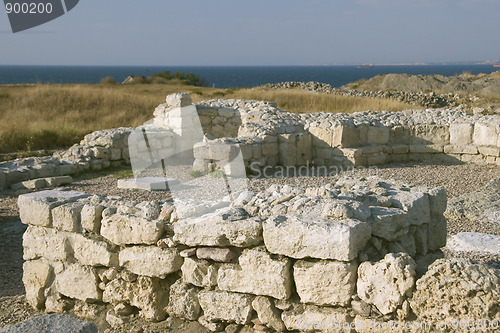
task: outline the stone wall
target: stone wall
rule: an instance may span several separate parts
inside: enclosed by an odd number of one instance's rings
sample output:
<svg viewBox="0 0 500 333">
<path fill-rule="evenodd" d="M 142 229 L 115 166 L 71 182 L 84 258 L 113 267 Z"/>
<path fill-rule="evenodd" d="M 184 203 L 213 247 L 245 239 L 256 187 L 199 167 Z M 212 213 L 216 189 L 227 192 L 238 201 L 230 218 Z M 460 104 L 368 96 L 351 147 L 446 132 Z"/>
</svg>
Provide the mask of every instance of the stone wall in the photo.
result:
<svg viewBox="0 0 500 333">
<path fill-rule="evenodd" d="M 18 203 L 22 222 L 29 225 L 23 239 L 25 264 L 23 278 L 29 303 L 35 308 L 53 312 L 72 311 L 77 314 L 102 314 L 111 325 L 119 325 L 128 321 L 131 315 L 138 315 L 150 321 L 161 321 L 169 316 L 198 321 L 211 330 L 218 331 L 231 324 L 253 325 L 255 329 L 290 330 L 305 330 L 315 321 L 350 323 L 367 318 L 399 321 L 411 319 L 411 295 L 416 286 L 418 261 L 446 244 L 446 222 L 443 216 L 446 205 L 446 193 L 441 189 L 414 187 L 372 179 L 344 178 L 336 183 L 317 188 L 302 188 L 273 186 L 261 193 L 243 192 L 230 204 L 201 216 L 181 215 L 172 203 L 129 202 L 77 192 L 53 190 L 20 195 Z"/>
</svg>

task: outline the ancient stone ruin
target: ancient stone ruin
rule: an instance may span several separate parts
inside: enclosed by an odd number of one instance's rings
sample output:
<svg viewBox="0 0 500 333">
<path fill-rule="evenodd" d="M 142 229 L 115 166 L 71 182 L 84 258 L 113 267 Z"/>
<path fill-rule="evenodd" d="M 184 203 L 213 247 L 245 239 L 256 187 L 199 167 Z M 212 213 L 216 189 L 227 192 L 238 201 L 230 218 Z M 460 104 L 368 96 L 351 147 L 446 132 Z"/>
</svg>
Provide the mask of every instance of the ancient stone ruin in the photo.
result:
<svg viewBox="0 0 500 333">
<path fill-rule="evenodd" d="M 411 186 L 370 177 L 359 178 L 343 177 L 338 182 L 319 187 L 303 188 L 273 185 L 263 192 L 240 191 L 208 210 L 184 209 L 170 200 L 161 203 L 125 201 L 115 197 L 90 196 L 82 192 L 51 190 L 19 195 L 18 203 L 22 222 L 28 225 L 23 241 L 25 262 L 23 279 L 29 303 L 35 308 L 51 312 L 71 312 L 85 316 L 103 316 L 111 326 L 121 326 L 136 314 L 150 321 L 161 321 L 170 316 L 198 322 L 212 331 L 222 331 L 229 325 L 252 325 L 256 331 L 309 331 L 314 330 L 372 332 L 376 324 L 399 325 L 426 325 L 422 331 L 465 318 L 498 322 L 500 318 L 499 300 L 500 270 L 462 260 L 435 260 L 446 243 L 446 193 L 443 189 Z M 169 156 L 179 145 L 191 152 L 193 169 L 205 172 L 212 168 L 224 168 L 237 152 L 243 156 L 242 164 L 250 171 L 272 166 L 302 166 L 347 167 L 429 159 L 455 159 L 468 162 L 500 164 L 499 118 L 471 116 L 461 112 L 437 110 L 346 114 L 290 114 L 267 102 L 219 100 L 197 104 L 195 109 L 205 136 L 190 135 L 198 140 L 185 147 L 181 137 L 193 127 L 193 118 L 186 119 L 172 111 L 192 104 L 186 95 L 174 95 L 156 109 L 154 121 L 141 127 L 142 133 L 156 133 L 167 140 L 130 140 L 137 129 L 108 130 L 103 136 L 92 134 L 57 158 L 19 160 L 3 166 L 3 186 L 34 178 L 131 162 L 145 169 L 140 158 L 133 162 L 134 154 L 154 147 L 159 156 Z"/>
</svg>

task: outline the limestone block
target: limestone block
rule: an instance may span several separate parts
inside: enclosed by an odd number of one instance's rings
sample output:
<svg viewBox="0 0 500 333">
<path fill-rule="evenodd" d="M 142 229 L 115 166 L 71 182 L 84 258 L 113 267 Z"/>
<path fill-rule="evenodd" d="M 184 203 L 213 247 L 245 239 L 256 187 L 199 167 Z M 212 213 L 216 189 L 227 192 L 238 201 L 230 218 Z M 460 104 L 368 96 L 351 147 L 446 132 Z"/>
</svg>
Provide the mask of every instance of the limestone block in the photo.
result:
<svg viewBox="0 0 500 333">
<path fill-rule="evenodd" d="M 84 205 L 83 203 L 74 202 L 72 203 L 67 203 L 53 208 L 52 211 L 53 227 L 59 230 L 71 232 L 81 232 L 80 214 Z"/>
<path fill-rule="evenodd" d="M 7 186 L 7 181 L 6 172 L 0 170 L 0 189 L 4 190 Z"/>
<path fill-rule="evenodd" d="M 190 96 L 188 94 L 184 93 L 173 93 L 175 94 L 171 94 L 166 97 L 166 104 L 171 108 L 178 108 L 191 105 L 192 104 L 192 100 Z"/>
<path fill-rule="evenodd" d="M 109 157 L 110 153 L 108 148 L 100 147 L 93 147 L 92 149 L 91 147 L 92 156 L 97 159 L 109 159 Z"/>
<path fill-rule="evenodd" d="M 395 126 L 390 128 L 390 137 L 389 142 L 392 144 L 396 144 L 409 145 L 411 141 L 412 134 L 410 129 L 408 127 L 404 126 Z"/>
<path fill-rule="evenodd" d="M 120 251 L 119 256 L 119 263 L 120 267 L 123 267 L 135 274 L 144 276 L 164 278 L 168 275 L 176 271 L 180 270 L 183 262 L 183 258 L 179 254 L 178 250 L 173 248 L 162 248 L 154 246 L 150 247 L 146 246 L 135 246 L 131 247 L 128 247 Z"/>
<path fill-rule="evenodd" d="M 372 234 L 388 241 L 395 241 L 403 238 L 408 232 L 411 220 L 408 219 L 407 213 L 402 210 L 397 208 L 375 207 L 370 207 L 372 219 Z"/>
<path fill-rule="evenodd" d="M 52 276 L 52 268 L 45 260 L 24 261 L 23 268 L 23 275 L 22 279 L 26 292 L 26 301 L 35 309 L 41 309 L 44 307 L 45 299 L 44 290 L 48 286 Z"/>
<path fill-rule="evenodd" d="M 350 332 L 350 329 L 345 330 L 339 329 L 338 324 L 342 325 L 344 323 L 350 323 L 352 320 L 347 311 L 347 310 L 340 308 L 324 307 L 320 307 L 313 305 L 306 305 L 300 304 L 282 313 L 282 319 L 288 331 L 315 331 L 319 330 L 325 332 Z"/>
<path fill-rule="evenodd" d="M 57 290 L 61 294 L 68 297 L 81 300 L 87 302 L 101 300 L 102 296 L 101 292 L 98 286 L 99 281 L 96 273 L 93 269 L 77 264 L 72 264 L 61 273 L 57 274 L 55 281 Z"/>
<path fill-rule="evenodd" d="M 112 243 L 117 245 L 140 244 L 155 244 L 163 233 L 163 224 L 156 221 L 151 221 L 139 217 L 116 214 L 102 219 L 101 230 L 101 235 Z"/>
<path fill-rule="evenodd" d="M 312 127 L 308 129 L 312 136 L 312 146 L 315 148 L 329 148 L 333 147 L 334 144 L 333 139 L 333 131 L 330 129 L 326 129 L 318 127 Z M 338 144 L 340 145 L 340 141 Z M 339 141 L 341 140 L 340 138 Z"/>
<path fill-rule="evenodd" d="M 281 254 L 297 259 L 308 257 L 323 259 L 332 259 L 346 261 L 350 261 L 355 258 L 359 252 L 366 244 L 371 235 L 371 227 L 366 223 L 355 220 L 347 219 L 343 220 L 323 219 L 320 218 L 314 219 L 304 216 L 276 216 L 266 220 L 264 224 L 264 242 L 268 250 L 272 253 Z"/>
<path fill-rule="evenodd" d="M 86 204 L 82 207 L 80 219 L 81 219 L 81 225 L 83 229 L 89 232 L 99 233 L 101 225 L 102 215 L 104 207 L 100 205 Z"/>
<path fill-rule="evenodd" d="M 431 145 L 410 145 L 409 148 L 410 153 L 415 154 L 429 154 L 442 153 L 444 148 L 442 145 L 435 145 L 429 144 Z"/>
<path fill-rule="evenodd" d="M 369 166 L 374 165 L 378 165 L 383 164 L 387 162 L 388 158 L 386 154 L 372 154 L 374 155 L 369 155 L 365 157 L 365 161 L 366 161 L 364 164 Z"/>
<path fill-rule="evenodd" d="M 390 135 L 390 129 L 384 126 L 367 126 L 365 131 L 361 131 L 360 145 L 383 145 L 388 144 Z"/>
<path fill-rule="evenodd" d="M 19 332 L 28 333 L 51 332 L 60 332 L 83 333 L 98 333 L 98 329 L 96 325 L 89 321 L 84 321 L 66 314 L 47 314 L 45 315 L 38 315 L 27 319 L 19 323 L 2 327 L 0 330 L 3 333 L 15 333 Z"/>
<path fill-rule="evenodd" d="M 415 230 L 414 237 L 416 252 L 421 255 L 426 255 L 428 251 L 428 234 L 429 226 L 425 225 L 421 226 L 411 226 L 416 228 Z"/>
<path fill-rule="evenodd" d="M 333 139 L 332 146 L 337 147 L 355 147 L 359 146 L 360 140 L 360 129 L 355 127 L 351 127 L 346 125 L 342 125 L 334 128 Z"/>
<path fill-rule="evenodd" d="M 181 318 L 188 320 L 196 320 L 199 316 L 201 310 L 197 294 L 199 290 L 196 288 L 191 286 L 184 283 L 179 279 L 170 287 L 169 300 L 167 309 L 167 313 L 171 316 Z"/>
<path fill-rule="evenodd" d="M 332 148 L 317 148 L 313 151 L 315 152 L 314 156 L 317 158 L 324 159 L 328 159 L 332 158 L 333 154 L 333 152 Z"/>
<path fill-rule="evenodd" d="M 360 263 L 358 270 L 357 291 L 360 298 L 367 303 L 375 305 L 382 314 L 388 314 L 393 312 L 402 304 L 406 297 L 410 296 L 415 283 L 415 270 L 416 266 L 415 262 L 408 254 L 402 253 L 389 253 L 380 261 L 375 263 L 367 262 Z"/>
<path fill-rule="evenodd" d="M 411 141 L 411 145 L 427 145 L 431 144 L 446 145 L 450 143 L 450 134 L 448 126 L 440 125 L 422 124 L 424 125 L 416 125 L 414 131 L 414 135 Z"/>
<path fill-rule="evenodd" d="M 113 253 L 109 250 L 106 242 L 89 239 L 79 234 L 71 233 L 67 235 L 69 243 L 73 251 L 73 256 L 80 264 L 88 266 L 103 266 L 110 267 L 117 266 L 118 262 L 117 254 Z"/>
<path fill-rule="evenodd" d="M 297 141 L 296 143 L 297 137 L 293 134 L 281 134 L 279 137 L 279 156 L 280 164 L 284 166 L 293 166 L 297 165 Z"/>
<path fill-rule="evenodd" d="M 444 153 L 449 154 L 478 154 L 478 148 L 477 146 L 467 145 L 446 145 L 448 146 L 444 146 Z"/>
<path fill-rule="evenodd" d="M 253 310 L 251 304 L 254 297 L 249 295 L 219 291 L 202 291 L 198 296 L 200 305 L 204 312 L 204 316 L 211 321 L 222 320 L 244 325 L 249 323 Z"/>
<path fill-rule="evenodd" d="M 323 208 L 322 213 L 323 217 L 330 217 L 336 219 L 354 219 L 362 221 L 366 221 L 371 215 L 370 208 L 366 205 L 358 201 L 341 200 L 333 199 L 326 202 Z"/>
<path fill-rule="evenodd" d="M 434 251 L 446 246 L 447 230 L 447 222 L 445 217 L 441 215 L 433 214 L 430 221 L 428 229 L 428 247 L 429 251 Z"/>
<path fill-rule="evenodd" d="M 22 223 L 43 226 L 52 226 L 52 217 L 51 210 L 56 207 L 64 203 L 75 201 L 89 196 L 85 193 L 73 191 L 51 190 L 43 191 L 20 195 L 18 198 L 18 202 L 19 212 Z"/>
<path fill-rule="evenodd" d="M 64 234 L 54 229 L 30 225 L 23 235 L 23 246 L 24 250 L 23 257 L 24 260 L 31 260 L 43 257 L 50 261 L 66 261 L 70 253 L 70 248 L 68 240 Z"/>
<path fill-rule="evenodd" d="M 218 265 L 212 264 L 205 260 L 199 260 L 191 258 L 185 258 L 183 264 L 181 268 L 182 272 L 182 278 L 185 283 L 189 283 L 196 286 L 201 287 L 211 287 L 217 285 Z"/>
<path fill-rule="evenodd" d="M 132 282 L 126 281 L 122 279 L 116 279 L 106 284 L 102 299 L 106 303 L 118 303 L 125 302 L 140 309 L 140 315 L 147 320 L 154 321 L 164 320 L 167 314 L 165 310 L 168 304 L 169 297 L 168 296 L 170 287 L 173 281 L 166 279 L 153 278 L 142 276 L 138 276 L 136 281 Z"/>
<path fill-rule="evenodd" d="M 240 256 L 237 264 L 229 265 L 225 265 L 219 268 L 217 281 L 218 285 L 221 290 L 270 296 L 279 299 L 286 299 L 290 297 L 291 293 L 291 289 L 290 262 L 288 258 L 274 258 L 264 248 L 260 247 L 261 248 L 245 249 Z"/>
<path fill-rule="evenodd" d="M 197 258 L 200 259 L 212 260 L 216 262 L 220 262 L 225 263 L 229 262 L 235 257 L 235 253 L 232 249 L 228 248 L 200 247 L 202 248 L 197 248 L 196 253 Z"/>
<path fill-rule="evenodd" d="M 451 124 L 450 127 L 450 144 L 453 145 L 470 145 L 472 142 L 472 137 L 474 129 L 474 125 L 472 124 Z"/>
<path fill-rule="evenodd" d="M 262 144 L 262 155 L 267 157 L 269 156 L 273 156 L 278 155 L 279 151 L 279 147 L 277 142 L 273 142 L 275 143 L 266 143 Z"/>
<path fill-rule="evenodd" d="M 439 215 L 443 214 L 446 210 L 447 204 L 447 194 L 445 189 L 439 188 L 429 188 L 426 190 L 429 200 L 429 205 L 431 213 L 432 214 Z"/>
<path fill-rule="evenodd" d="M 121 159 L 122 157 L 121 149 L 115 148 L 110 148 L 109 150 L 110 154 L 109 159 L 113 161 L 116 161 Z"/>
<path fill-rule="evenodd" d="M 297 292 L 302 303 L 312 303 L 318 305 L 347 306 L 350 302 L 351 298 L 354 293 L 356 282 L 357 268 L 357 264 L 324 260 L 315 262 L 300 260 L 294 264 L 293 275 Z"/>
<path fill-rule="evenodd" d="M 429 223 L 430 219 L 430 207 L 429 198 L 426 193 L 418 192 L 396 191 L 387 191 L 391 197 L 390 201 L 394 207 L 402 209 L 407 212 L 409 221 L 414 225 L 419 225 Z"/>
<path fill-rule="evenodd" d="M 262 224 L 260 218 L 248 218 L 248 214 L 244 209 L 240 208 L 227 207 L 216 211 L 213 213 L 206 214 L 200 217 L 183 219 L 174 224 L 174 239 L 176 242 L 190 246 L 231 246 L 244 247 L 259 244 L 262 240 Z"/>
<path fill-rule="evenodd" d="M 269 298 L 262 296 L 258 296 L 253 300 L 252 305 L 253 309 L 255 310 L 260 321 L 266 326 L 278 332 L 282 332 L 286 330 L 286 328 L 281 318 L 281 312 L 275 307 L 273 303 Z"/>
<path fill-rule="evenodd" d="M 312 160 L 312 138 L 311 134 L 303 133 L 302 133 L 297 136 L 297 162 L 296 160 L 297 165 L 306 165 L 307 162 Z"/>
<path fill-rule="evenodd" d="M 498 136 L 499 134 L 497 129 L 497 125 L 484 123 L 475 123 L 473 137 L 473 143 L 479 146 L 497 146 Z"/>
<path fill-rule="evenodd" d="M 500 148 L 496 147 L 478 147 L 479 153 L 483 155 L 489 156 L 498 157 L 500 156 Z"/>
<path fill-rule="evenodd" d="M 499 284 L 500 286 L 500 270 L 492 268 L 482 264 L 478 264 L 464 259 L 437 259 L 428 269 L 424 276 L 419 279 L 416 284 L 416 290 L 410 300 L 411 310 L 422 320 L 440 321 L 445 320 L 449 322 L 462 320 L 466 322 L 471 318 L 487 318 L 492 322 L 500 320 L 500 313 L 498 309 L 498 301 L 500 297 Z M 469 331 L 466 329 L 459 329 L 459 331 Z"/>
</svg>

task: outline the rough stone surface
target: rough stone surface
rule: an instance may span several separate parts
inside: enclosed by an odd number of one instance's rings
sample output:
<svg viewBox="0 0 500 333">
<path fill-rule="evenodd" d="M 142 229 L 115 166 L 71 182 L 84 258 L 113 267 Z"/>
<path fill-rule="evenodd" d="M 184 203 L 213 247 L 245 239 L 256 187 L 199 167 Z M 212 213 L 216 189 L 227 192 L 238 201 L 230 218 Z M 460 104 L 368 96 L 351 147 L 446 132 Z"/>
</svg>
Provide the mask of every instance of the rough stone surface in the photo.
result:
<svg viewBox="0 0 500 333">
<path fill-rule="evenodd" d="M 198 248 L 196 251 L 196 255 L 198 259 L 202 259 L 213 260 L 213 261 L 226 263 L 231 261 L 235 256 L 235 253 L 229 248 L 217 248 L 201 247 L 203 248 Z"/>
<path fill-rule="evenodd" d="M 499 305 L 500 295 L 500 270 L 491 268 L 481 264 L 475 264 L 469 260 L 459 259 L 450 260 L 438 259 L 431 265 L 426 273 L 416 282 L 416 290 L 410 300 L 411 307 L 415 314 L 423 320 L 438 321 L 442 320 L 479 319 L 500 320 L 500 309 Z"/>
<path fill-rule="evenodd" d="M 371 207 L 371 215 L 373 220 L 372 227 L 372 234 L 385 239 L 388 241 L 396 241 L 407 235 L 409 231 L 410 220 L 408 219 L 407 215 L 403 210 L 395 208 L 377 207 Z"/>
<path fill-rule="evenodd" d="M 56 286 L 59 293 L 68 297 L 77 299 L 88 302 L 89 301 L 99 301 L 102 297 L 102 291 L 99 290 L 98 285 L 98 278 L 95 271 L 87 267 L 76 264 L 73 264 L 56 276 Z"/>
<path fill-rule="evenodd" d="M 117 266 L 118 262 L 117 254 L 110 251 L 106 242 L 89 239 L 80 234 L 70 233 L 68 237 L 69 244 L 73 251 L 73 255 L 78 262 L 83 265 L 94 266 L 107 266 L 105 267 Z"/>
<path fill-rule="evenodd" d="M 245 249 L 239 258 L 237 265 L 225 265 L 219 269 L 217 282 L 220 289 L 228 291 L 270 296 L 279 299 L 285 299 L 290 297 L 291 293 L 291 283 L 290 262 L 288 258 L 275 258 L 263 248 L 256 248 L 254 249 Z"/>
<path fill-rule="evenodd" d="M 45 299 L 44 290 L 48 285 L 52 276 L 52 267 L 48 263 L 43 260 L 35 260 L 33 261 L 26 261 L 23 265 L 23 282 L 26 292 L 26 299 L 31 306 L 36 309 L 40 309 L 44 307 Z"/>
<path fill-rule="evenodd" d="M 163 224 L 156 221 L 152 221 L 139 217 L 131 215 L 124 215 L 116 214 L 102 220 L 101 231 L 101 235 L 113 243 L 119 245 L 142 244 L 155 244 L 160 237 L 163 231 Z"/>
<path fill-rule="evenodd" d="M 20 323 L 0 328 L 0 333 L 39 333 L 43 332 L 50 333 L 60 332 L 83 333 L 97 333 L 98 331 L 97 326 L 93 323 L 84 321 L 65 314 L 49 314 L 36 317 L 30 318 Z"/>
<path fill-rule="evenodd" d="M 222 291 L 202 291 L 198 296 L 201 308 L 203 309 L 205 317 L 212 321 L 217 320 L 222 320 L 232 322 L 239 324 L 248 324 L 251 318 L 251 315 L 253 310 L 251 304 L 253 300 L 253 296 L 235 293 L 231 293 Z"/>
<path fill-rule="evenodd" d="M 266 326 L 274 330 L 274 331 L 281 332 L 287 330 L 281 318 L 281 312 L 275 307 L 273 303 L 269 298 L 262 296 L 256 296 L 252 303 L 252 307 L 256 312 L 260 321 Z"/>
<path fill-rule="evenodd" d="M 28 228 L 23 235 L 23 246 L 24 250 L 23 257 L 24 260 L 31 260 L 43 257 L 50 261 L 64 261 L 69 257 L 71 249 L 67 238 L 63 233 L 51 228 L 45 228 L 33 225 L 29 225 Z"/>
<path fill-rule="evenodd" d="M 450 250 L 456 251 L 471 252 L 477 252 L 488 253 L 493 255 L 500 256 L 500 236 L 482 233 L 472 232 L 465 232 L 452 236 L 448 242 L 446 248 Z"/>
<path fill-rule="evenodd" d="M 278 216 L 267 219 L 264 224 L 264 241 L 266 246 L 270 252 L 287 256 L 298 259 L 309 257 L 315 258 L 348 261 L 354 259 L 365 245 L 371 234 L 371 229 L 368 224 L 355 220 L 312 219 L 304 216 Z"/>
<path fill-rule="evenodd" d="M 367 303 L 375 305 L 382 314 L 387 314 L 393 312 L 402 304 L 406 297 L 410 296 L 415 283 L 415 270 L 416 266 L 415 262 L 409 255 L 402 253 L 395 254 L 389 253 L 380 261 L 376 263 L 366 262 L 361 263 L 358 269 L 357 292 L 359 297 Z"/>
<path fill-rule="evenodd" d="M 218 266 L 212 265 L 206 260 L 199 260 L 191 258 L 185 258 L 182 267 L 181 267 L 183 279 L 186 283 L 189 283 L 199 287 L 209 287 L 216 286 L 217 284 Z"/>
<path fill-rule="evenodd" d="M 184 283 L 180 279 L 170 287 L 169 301 L 167 309 L 168 314 L 171 316 L 177 317 L 189 320 L 196 320 L 199 316 L 201 310 L 197 295 L 199 290 L 196 288 Z"/>
<path fill-rule="evenodd" d="M 185 244 L 189 246 L 231 246 L 244 247 L 259 244 L 262 240 L 262 224 L 259 218 L 248 218 L 248 215 L 244 209 L 228 207 L 202 216 L 197 218 L 190 218 L 178 221 L 174 225 L 174 240 L 181 244 Z"/>
<path fill-rule="evenodd" d="M 348 305 L 354 293 L 356 284 L 357 266 L 355 263 L 348 263 L 324 260 L 315 262 L 311 262 L 300 260 L 293 265 L 293 275 L 298 295 L 303 303 L 312 303 L 318 305 L 345 306 Z"/>
<path fill-rule="evenodd" d="M 119 254 L 119 262 L 120 266 L 125 268 L 133 273 L 150 277 L 155 277 L 164 278 L 168 275 L 176 271 L 180 270 L 184 259 L 179 255 L 178 250 L 169 248 L 164 248 L 144 246 L 134 246 L 123 249 Z"/>
<path fill-rule="evenodd" d="M 348 323 L 352 321 L 346 310 L 340 308 L 324 307 L 320 307 L 312 305 L 298 305 L 289 310 L 282 312 L 282 319 L 288 331 L 298 330 L 303 331 L 312 331 L 317 330 L 337 332 L 342 332 L 342 330 L 335 330 L 333 324 L 344 323 Z"/>
</svg>

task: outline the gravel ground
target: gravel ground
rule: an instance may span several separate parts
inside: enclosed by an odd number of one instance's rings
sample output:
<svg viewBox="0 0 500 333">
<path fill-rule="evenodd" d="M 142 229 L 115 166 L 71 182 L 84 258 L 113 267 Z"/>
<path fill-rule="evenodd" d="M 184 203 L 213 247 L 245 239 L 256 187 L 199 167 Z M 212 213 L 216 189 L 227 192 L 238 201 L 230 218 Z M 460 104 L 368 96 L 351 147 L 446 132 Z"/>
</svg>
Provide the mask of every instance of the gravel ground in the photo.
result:
<svg viewBox="0 0 500 333">
<path fill-rule="evenodd" d="M 325 177 L 297 177 L 253 178 L 249 179 L 248 188 L 254 191 L 262 190 L 273 184 L 287 184 L 299 186 L 316 186 L 336 181 L 342 175 L 378 176 L 383 178 L 396 180 L 411 184 L 435 187 L 441 187 L 447 190 L 449 198 L 476 191 L 484 187 L 490 179 L 500 178 L 500 167 L 465 164 L 435 165 L 431 163 L 411 164 L 389 165 L 376 168 L 351 171 Z M 1 191 L 0 196 L 0 326 L 15 323 L 37 314 L 25 304 L 24 295 L 24 288 L 21 281 L 22 273 L 22 235 L 26 227 L 20 223 L 16 201 L 18 193 L 11 191 Z M 119 196 L 127 200 L 152 201 L 163 201 L 169 198 L 162 192 L 148 192 L 140 190 L 126 190 L 118 189 L 116 185 L 118 178 L 128 174 L 125 170 L 81 175 L 74 183 L 66 188 L 93 194 Z M 464 231 L 475 231 L 499 234 L 500 224 L 489 225 L 473 220 L 449 218 L 449 230 L 451 234 Z M 492 258 L 478 255 L 447 253 L 448 256 L 465 256 L 491 262 Z M 186 173 L 187 167 L 179 166 L 170 171 L 169 176 L 180 176 L 182 172 Z M 217 196 L 213 188 L 205 186 L 206 192 L 202 195 Z M 192 182 L 204 183 L 203 177 Z"/>
</svg>

